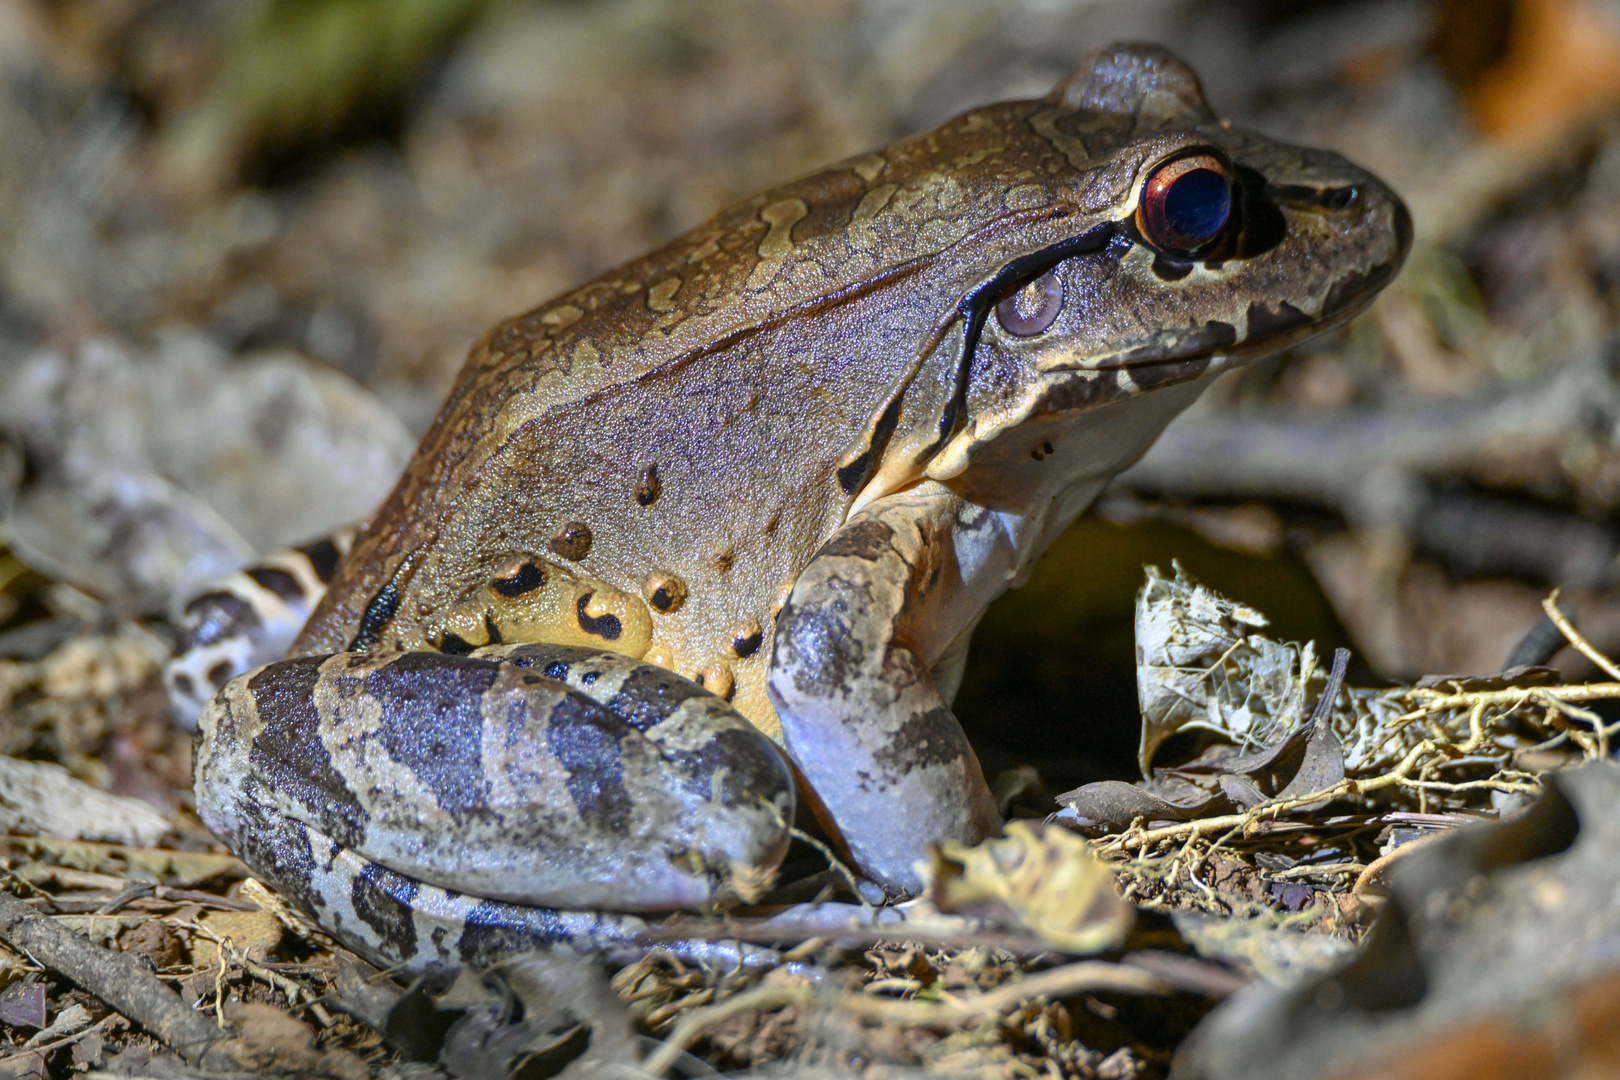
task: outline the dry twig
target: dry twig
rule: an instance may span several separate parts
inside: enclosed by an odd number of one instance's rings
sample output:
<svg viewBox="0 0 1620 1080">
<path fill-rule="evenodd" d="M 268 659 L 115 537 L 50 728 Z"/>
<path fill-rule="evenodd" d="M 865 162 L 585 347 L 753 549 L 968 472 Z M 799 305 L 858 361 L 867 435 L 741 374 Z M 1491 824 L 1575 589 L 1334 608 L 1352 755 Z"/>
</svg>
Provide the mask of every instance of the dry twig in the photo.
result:
<svg viewBox="0 0 1620 1080">
<path fill-rule="evenodd" d="M 240 1068 L 240 1063 L 225 1044 L 230 1040 L 203 1016 L 190 1008 L 134 957 L 100 948 L 82 935 L 61 927 L 12 895 L 0 894 L 0 938 L 51 970 L 61 972 L 120 1013 L 142 1026 L 192 1064 L 208 1068 Z"/>
<path fill-rule="evenodd" d="M 901 1026 L 948 1025 L 1002 1012 L 1041 997 L 1067 997 L 1086 992 L 1117 991 L 1136 993 L 1162 992 L 1170 987 L 1160 976 L 1129 965 L 1084 960 L 1031 975 L 980 994 L 934 1002 L 911 999 L 895 1001 L 866 994 L 846 993 L 838 996 L 833 1005 L 838 1011 Z M 801 983 L 766 983 L 712 1006 L 695 1010 L 682 1019 L 660 1047 L 641 1065 L 644 1072 L 660 1076 L 707 1030 L 742 1013 L 813 1003 L 817 993 L 815 986 Z"/>
</svg>

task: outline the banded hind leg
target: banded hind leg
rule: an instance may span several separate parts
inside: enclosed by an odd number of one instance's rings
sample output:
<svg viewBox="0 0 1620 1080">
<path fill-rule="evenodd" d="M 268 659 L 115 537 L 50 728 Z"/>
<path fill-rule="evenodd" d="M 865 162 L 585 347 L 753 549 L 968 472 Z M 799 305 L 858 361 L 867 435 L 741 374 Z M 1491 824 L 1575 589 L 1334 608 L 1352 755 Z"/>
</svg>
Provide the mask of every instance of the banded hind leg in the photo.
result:
<svg viewBox="0 0 1620 1080">
<path fill-rule="evenodd" d="M 258 562 L 214 583 L 185 604 L 179 620 L 179 631 L 171 660 L 165 665 L 163 677 L 175 722 L 190 730 L 210 698 L 231 679 L 258 666 L 284 658 L 297 635 L 324 594 L 355 538 L 356 530 L 348 528 L 302 546 L 276 551 Z"/>
<path fill-rule="evenodd" d="M 685 678 L 616 654 L 572 646 L 488 647 L 466 657 L 426 652 L 339 654 L 282 661 L 230 681 L 200 717 L 195 774 L 197 810 L 205 822 L 257 874 L 289 896 L 339 939 L 375 962 L 412 968 L 488 961 L 493 950 L 568 942 L 583 947 L 608 946 L 634 932 L 635 922 L 593 911 L 660 911 L 754 900 L 770 887 L 786 847 L 794 810 L 793 777 L 777 747 L 723 701 Z"/>
</svg>

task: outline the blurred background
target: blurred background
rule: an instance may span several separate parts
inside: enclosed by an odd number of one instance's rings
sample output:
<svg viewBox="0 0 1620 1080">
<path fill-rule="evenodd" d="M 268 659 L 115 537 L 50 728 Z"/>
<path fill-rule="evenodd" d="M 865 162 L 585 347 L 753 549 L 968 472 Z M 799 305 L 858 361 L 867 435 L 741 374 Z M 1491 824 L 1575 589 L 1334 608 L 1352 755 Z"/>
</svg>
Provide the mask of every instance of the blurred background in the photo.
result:
<svg viewBox="0 0 1620 1080">
<path fill-rule="evenodd" d="M 156 678 L 184 594 L 257 553 L 362 519 L 391 484 L 479 331 L 691 227 L 736 198 L 1000 98 L 1043 95 L 1088 49 L 1122 37 L 1169 44 L 1197 67 L 1217 111 L 1274 136 L 1335 148 L 1386 178 L 1412 205 L 1418 242 L 1405 274 L 1365 317 L 1297 352 L 1227 376 L 984 623 L 959 703 L 991 771 L 1037 760 L 1048 791 L 1131 771 L 1137 734 L 1130 606 L 1145 564 L 1179 559 L 1198 577 L 1270 615 L 1280 636 L 1354 648 L 1358 684 L 1502 669 L 1554 585 L 1600 648 L 1619 648 L 1620 356 L 1620 5 L 1606 0 L 349 0 L 0 0 L 0 752 L 61 760 L 87 780 L 167 804 L 184 797 L 189 744 L 171 733 Z M 1573 678 L 1591 674 L 1569 651 L 1556 659 Z"/>
</svg>

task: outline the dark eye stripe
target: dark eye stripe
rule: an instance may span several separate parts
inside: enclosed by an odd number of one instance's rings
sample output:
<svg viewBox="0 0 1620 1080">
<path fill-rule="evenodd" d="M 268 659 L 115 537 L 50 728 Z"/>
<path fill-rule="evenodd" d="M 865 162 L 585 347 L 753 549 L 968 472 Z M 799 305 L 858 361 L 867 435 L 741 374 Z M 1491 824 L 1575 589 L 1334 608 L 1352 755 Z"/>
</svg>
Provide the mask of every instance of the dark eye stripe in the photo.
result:
<svg viewBox="0 0 1620 1080">
<path fill-rule="evenodd" d="M 1104 221 L 1078 235 L 1011 260 L 989 279 L 972 288 L 959 303 L 957 313 L 963 324 L 962 346 L 957 362 L 952 397 L 942 413 L 936 438 L 923 453 L 924 458 L 930 457 L 950 439 L 965 418 L 967 392 L 976 348 L 989 313 L 1015 282 L 1029 279 L 1054 267 L 1065 259 L 1102 250 L 1118 231 L 1118 225 L 1111 221 Z"/>
</svg>

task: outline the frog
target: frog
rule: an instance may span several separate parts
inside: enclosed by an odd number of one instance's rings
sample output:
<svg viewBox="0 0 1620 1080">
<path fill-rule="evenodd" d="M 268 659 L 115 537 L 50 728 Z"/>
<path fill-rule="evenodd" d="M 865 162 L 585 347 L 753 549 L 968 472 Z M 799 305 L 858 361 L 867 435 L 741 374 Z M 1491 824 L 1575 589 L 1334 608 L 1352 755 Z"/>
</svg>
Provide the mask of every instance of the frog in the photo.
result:
<svg viewBox="0 0 1620 1080">
<path fill-rule="evenodd" d="M 1044 98 L 994 103 L 738 203 L 664 246 L 495 327 L 479 340 L 398 484 L 345 548 L 321 547 L 320 573 L 246 576 L 310 613 L 284 657 L 244 672 L 213 662 L 195 744 L 196 807 L 204 822 L 258 874 L 359 954 L 398 970 L 484 962 L 530 946 L 618 947 L 646 932 L 648 913 L 724 910 L 766 899 L 799 826 L 818 827 L 870 903 L 900 902 L 922 890 L 933 844 L 984 842 L 1003 827 L 997 802 L 952 706 L 973 630 L 994 598 L 1026 581 L 1037 558 L 1222 373 L 1287 348 L 1359 314 L 1398 271 L 1411 244 L 1411 217 L 1394 191 L 1338 154 L 1282 143 L 1218 118 L 1190 66 L 1157 45 L 1120 44 L 1093 51 Z M 211 658 L 242 612 L 215 596 Z"/>
</svg>

